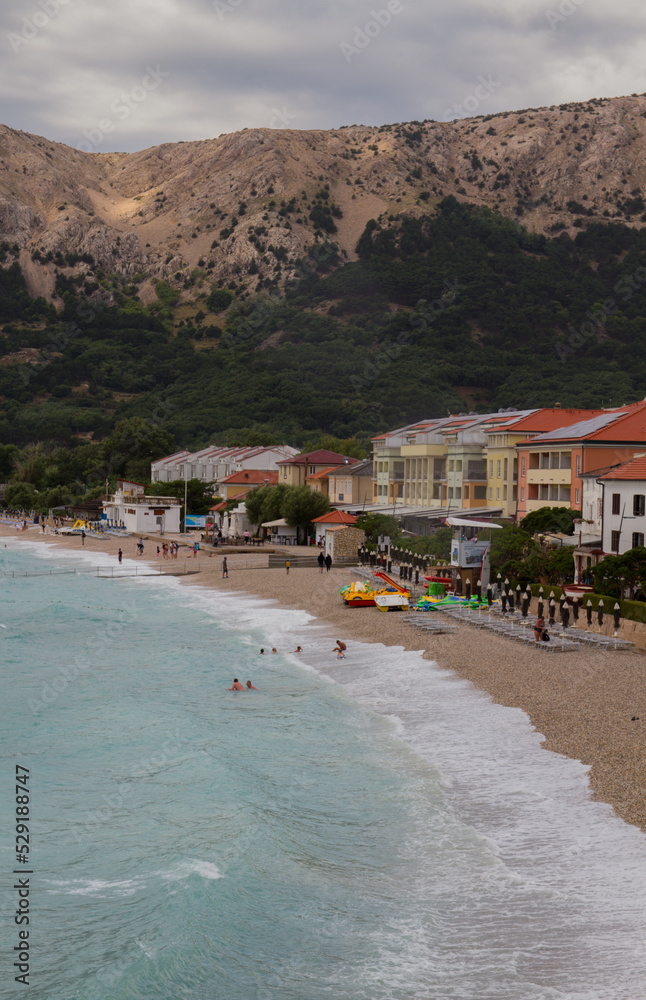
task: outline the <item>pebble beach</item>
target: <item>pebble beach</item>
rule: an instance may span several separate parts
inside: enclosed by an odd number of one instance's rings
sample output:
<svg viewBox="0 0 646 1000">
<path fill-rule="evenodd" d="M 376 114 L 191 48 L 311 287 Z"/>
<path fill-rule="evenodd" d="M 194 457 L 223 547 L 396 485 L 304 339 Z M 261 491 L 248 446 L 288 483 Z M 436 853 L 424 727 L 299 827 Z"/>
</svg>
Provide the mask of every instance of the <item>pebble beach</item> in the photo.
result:
<svg viewBox="0 0 646 1000">
<path fill-rule="evenodd" d="M 612 805 L 618 816 L 646 831 L 646 656 L 643 650 L 620 651 L 580 648 L 564 653 L 547 653 L 462 624 L 454 634 L 429 636 L 405 623 L 399 614 L 381 612 L 376 608 L 346 608 L 338 590 L 352 579 L 349 568 L 334 567 L 322 575 L 317 568 L 267 569 L 267 554 L 261 551 L 226 554 L 230 577 L 222 579 L 222 551 L 202 550 L 196 559 L 188 558 L 182 548 L 177 560 L 157 563 L 158 569 L 176 572 L 199 569 L 199 573 L 185 576 L 182 584 L 251 595 L 276 602 L 279 606 L 305 610 L 329 629 L 329 634 L 348 643 L 344 669 L 352 671 L 352 640 L 392 646 L 393 684 L 397 683 L 397 656 L 400 649 L 422 651 L 424 657 L 468 680 L 499 704 L 522 709 L 542 736 L 546 750 L 575 758 L 590 767 L 591 796 Z M 26 533 L 2 523 L 0 536 L 81 550 L 79 536 L 42 535 L 32 528 Z M 120 544 L 127 559 L 136 558 L 136 538 L 100 539 L 87 536 L 84 549 L 116 554 Z M 145 556 L 138 562 L 154 564 L 155 543 L 147 540 Z"/>
</svg>

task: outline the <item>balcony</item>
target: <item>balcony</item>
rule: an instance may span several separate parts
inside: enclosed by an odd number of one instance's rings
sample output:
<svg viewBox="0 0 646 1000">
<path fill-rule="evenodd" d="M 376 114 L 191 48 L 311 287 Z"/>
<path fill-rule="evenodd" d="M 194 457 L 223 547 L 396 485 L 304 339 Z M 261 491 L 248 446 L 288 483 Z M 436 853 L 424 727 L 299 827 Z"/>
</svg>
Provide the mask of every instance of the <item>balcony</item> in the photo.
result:
<svg viewBox="0 0 646 1000">
<path fill-rule="evenodd" d="M 466 482 L 487 482 L 487 473 L 478 471 L 479 472 L 472 472 L 468 471 L 468 472 L 464 474 L 463 479 Z"/>
<path fill-rule="evenodd" d="M 546 485 L 565 485 L 570 486 L 572 479 L 572 472 L 570 468 L 565 469 L 529 469 L 527 473 L 527 484 Z"/>
</svg>

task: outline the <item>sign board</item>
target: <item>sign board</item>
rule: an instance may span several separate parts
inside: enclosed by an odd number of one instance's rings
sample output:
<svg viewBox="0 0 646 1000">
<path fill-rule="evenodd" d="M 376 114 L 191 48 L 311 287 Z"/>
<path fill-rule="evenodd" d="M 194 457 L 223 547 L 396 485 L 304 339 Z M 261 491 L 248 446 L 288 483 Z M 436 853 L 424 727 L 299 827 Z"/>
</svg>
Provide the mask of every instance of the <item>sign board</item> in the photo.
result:
<svg viewBox="0 0 646 1000">
<path fill-rule="evenodd" d="M 485 541 L 481 542 L 464 540 L 454 540 L 451 545 L 451 565 L 463 568 L 475 568 L 481 565 L 484 555 L 488 550 L 490 546 L 490 541 Z"/>
<path fill-rule="evenodd" d="M 206 525 L 206 515 L 202 516 L 196 516 L 186 515 L 186 527 L 195 529 L 198 528 L 204 528 Z"/>
</svg>

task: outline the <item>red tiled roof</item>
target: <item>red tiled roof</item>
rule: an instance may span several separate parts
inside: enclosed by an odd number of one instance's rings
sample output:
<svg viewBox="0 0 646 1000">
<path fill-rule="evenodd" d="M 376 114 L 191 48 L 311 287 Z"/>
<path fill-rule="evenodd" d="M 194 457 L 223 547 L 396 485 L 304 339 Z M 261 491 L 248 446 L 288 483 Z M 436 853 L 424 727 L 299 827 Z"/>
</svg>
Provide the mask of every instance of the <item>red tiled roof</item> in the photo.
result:
<svg viewBox="0 0 646 1000">
<path fill-rule="evenodd" d="M 642 456 L 623 463 L 603 475 L 599 476 L 600 479 L 607 480 L 625 480 L 646 481 L 646 456 Z"/>
<path fill-rule="evenodd" d="M 278 471 L 250 470 L 244 470 L 232 474 L 219 481 L 222 483 L 228 483 L 236 485 L 263 485 L 266 481 L 270 484 L 277 484 L 278 480 Z"/>
<path fill-rule="evenodd" d="M 530 432 L 545 433 L 562 427 L 565 428 L 586 419 L 602 414 L 604 410 L 578 409 L 543 408 L 509 425 L 508 432 Z"/>
<path fill-rule="evenodd" d="M 314 480 L 324 478 L 337 469 L 341 467 L 337 465 L 326 468 L 316 473 L 310 474 L 305 478 L 310 479 Z"/>
<path fill-rule="evenodd" d="M 346 513 L 342 511 L 335 510 L 325 514 L 320 517 L 313 519 L 312 523 L 317 524 L 329 524 L 352 525 L 356 524 L 358 519 L 352 515 Z"/>
<path fill-rule="evenodd" d="M 209 507 L 209 512 L 218 512 L 224 509 L 227 505 L 228 501 L 224 501 L 220 503 L 210 508 Z"/>
</svg>

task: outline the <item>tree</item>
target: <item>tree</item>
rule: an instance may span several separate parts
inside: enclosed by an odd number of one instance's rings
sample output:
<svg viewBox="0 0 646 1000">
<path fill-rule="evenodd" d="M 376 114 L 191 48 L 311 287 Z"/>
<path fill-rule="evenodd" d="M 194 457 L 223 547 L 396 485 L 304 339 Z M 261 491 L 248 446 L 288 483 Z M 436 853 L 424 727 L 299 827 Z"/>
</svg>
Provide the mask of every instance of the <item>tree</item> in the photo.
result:
<svg viewBox="0 0 646 1000">
<path fill-rule="evenodd" d="M 364 531 L 366 535 L 366 541 L 369 547 L 377 546 L 379 536 L 389 536 L 393 542 L 403 538 L 401 527 L 398 521 L 391 515 L 374 513 L 359 516 L 357 523 L 357 527 Z"/>
<path fill-rule="evenodd" d="M 529 513 L 520 523 L 522 530 L 533 534 L 538 533 L 559 532 L 570 535 L 574 534 L 574 521 L 581 518 L 581 512 L 565 507 L 543 507 Z"/>
<path fill-rule="evenodd" d="M 258 526 L 264 522 L 276 520 L 283 517 L 283 504 L 289 488 L 286 484 L 268 485 L 252 490 L 245 498 L 245 505 L 248 517 L 251 523 Z"/>
<path fill-rule="evenodd" d="M 572 546 L 562 545 L 550 550 L 546 553 L 545 568 L 545 574 L 549 584 L 560 585 L 573 582 L 574 576 L 574 567 L 573 550 Z"/>
<path fill-rule="evenodd" d="M 526 559 L 529 554 L 536 546 L 529 533 L 514 525 L 505 525 L 500 531 L 494 531 L 489 554 L 491 569 L 493 574 L 500 572 L 503 577 L 511 576 L 518 577 L 527 575 Z"/>
<path fill-rule="evenodd" d="M 630 589 L 631 594 L 646 578 L 646 548 L 640 546 L 629 550 L 620 556 L 606 556 L 594 569 L 595 591 L 621 599 L 626 588 Z"/>
<path fill-rule="evenodd" d="M 31 484 L 24 482 L 13 482 L 6 486 L 5 495 L 5 502 L 8 507 L 24 510 L 31 510 L 35 508 L 38 499 L 38 495 Z"/>
<path fill-rule="evenodd" d="M 282 507 L 282 513 L 289 525 L 307 529 L 314 519 L 330 511 L 330 504 L 327 495 L 313 492 L 306 486 L 288 488 Z"/>
<path fill-rule="evenodd" d="M 15 468 L 16 460 L 20 453 L 18 448 L 14 445 L 9 444 L 5 445 L 0 444 L 0 482 L 6 482 L 11 478 Z"/>
<path fill-rule="evenodd" d="M 173 437 L 168 430 L 154 422 L 140 417 L 132 417 L 117 423 L 113 432 L 104 440 L 101 450 L 107 472 L 119 475 L 137 475 L 147 480 L 150 475 L 150 463 L 161 456 L 171 453 L 175 444 Z"/>
<path fill-rule="evenodd" d="M 194 515 L 206 515 L 217 502 L 217 498 L 213 496 L 211 485 L 193 477 L 185 484 L 184 480 L 176 480 L 171 482 L 157 483 L 152 484 L 146 488 L 146 495 L 164 497 L 174 497 L 183 501 L 186 488 L 188 510 Z"/>
</svg>

